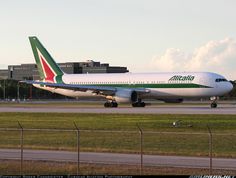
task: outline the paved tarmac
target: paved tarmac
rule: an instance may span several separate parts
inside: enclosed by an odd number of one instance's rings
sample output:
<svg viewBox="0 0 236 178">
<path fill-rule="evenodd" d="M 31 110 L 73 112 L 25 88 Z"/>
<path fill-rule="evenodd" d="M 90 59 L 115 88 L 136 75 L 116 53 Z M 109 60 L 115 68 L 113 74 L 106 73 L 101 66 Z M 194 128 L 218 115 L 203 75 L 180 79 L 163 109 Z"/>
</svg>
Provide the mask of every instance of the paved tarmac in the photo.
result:
<svg viewBox="0 0 236 178">
<path fill-rule="evenodd" d="M 158 166 L 173 167 L 196 168 L 209 168 L 210 161 L 209 158 L 203 157 L 196 157 L 174 156 L 169 156 L 147 155 L 143 155 L 143 162 L 144 166 Z M 140 165 L 140 155 L 136 154 L 129 154 L 107 153 L 80 152 L 80 162 L 83 163 L 107 164 L 112 164 L 133 165 Z M 34 150 L 24 150 L 24 160 L 45 161 L 68 162 L 77 162 L 77 152 L 61 151 L 56 151 Z M 236 159 L 213 158 L 212 163 L 213 161 L 213 169 L 219 169 L 236 170 Z M 20 159 L 20 150 L 14 149 L 0 149 L 0 159 L 5 160 L 11 160 Z"/>
<path fill-rule="evenodd" d="M 236 115 L 236 105 L 234 104 L 224 104 L 220 105 L 216 108 L 210 108 L 209 105 L 195 105 L 192 104 L 188 105 L 162 105 L 148 106 L 144 108 L 123 107 L 113 108 L 105 108 L 99 105 L 100 106 L 86 106 L 70 107 L 49 106 L 45 107 L 37 106 L 29 106 L 31 107 L 23 106 L 1 106 L 0 108 L 0 112 L 27 112 L 42 113 L 46 112 L 53 113 L 109 113 L 130 114 L 225 114 Z"/>
</svg>

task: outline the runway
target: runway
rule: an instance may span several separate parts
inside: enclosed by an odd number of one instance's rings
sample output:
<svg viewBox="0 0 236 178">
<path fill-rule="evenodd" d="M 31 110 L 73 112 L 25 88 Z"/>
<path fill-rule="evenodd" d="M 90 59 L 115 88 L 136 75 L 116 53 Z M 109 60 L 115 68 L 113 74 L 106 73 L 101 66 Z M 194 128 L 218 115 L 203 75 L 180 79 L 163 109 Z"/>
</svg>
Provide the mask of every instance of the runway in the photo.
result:
<svg viewBox="0 0 236 178">
<path fill-rule="evenodd" d="M 225 114 L 236 115 L 236 105 L 234 104 L 223 104 L 216 108 L 210 108 L 209 105 L 195 105 L 189 104 L 191 105 L 163 105 L 147 106 L 144 108 L 136 108 L 125 106 L 127 107 L 109 108 L 103 108 L 105 107 L 99 105 L 97 106 L 80 106 L 76 107 L 66 106 L 65 107 L 61 106 L 36 106 L 1 106 L 0 108 L 0 112 L 23 112 L 32 113 L 30 112 L 37 113 L 91 113 L 99 113 L 116 114 L 114 113 L 121 114 Z"/>
<path fill-rule="evenodd" d="M 195 157 L 173 156 L 169 156 L 147 155 L 143 155 L 143 166 L 156 166 L 173 167 L 196 168 L 209 168 L 209 158 L 203 157 Z M 106 164 L 112 164 L 133 165 L 140 165 L 140 155 L 136 154 L 129 154 L 107 153 L 80 152 L 80 162 L 83 163 Z M 77 152 L 61 151 L 56 151 L 34 150 L 24 150 L 24 160 L 43 161 L 67 162 L 77 162 Z M 213 169 L 236 170 L 236 159 L 213 158 Z M 0 159 L 5 160 L 20 160 L 20 150 L 12 149 L 0 149 Z"/>
</svg>

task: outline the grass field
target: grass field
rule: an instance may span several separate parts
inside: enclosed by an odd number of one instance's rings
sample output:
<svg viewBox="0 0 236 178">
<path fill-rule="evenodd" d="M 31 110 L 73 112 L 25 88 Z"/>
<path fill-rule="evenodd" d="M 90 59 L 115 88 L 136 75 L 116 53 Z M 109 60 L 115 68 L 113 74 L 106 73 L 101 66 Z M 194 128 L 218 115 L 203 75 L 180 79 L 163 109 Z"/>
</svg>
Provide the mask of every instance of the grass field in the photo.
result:
<svg viewBox="0 0 236 178">
<path fill-rule="evenodd" d="M 149 154 L 182 155 L 207 156 L 209 148 L 208 131 L 206 125 L 209 125 L 213 134 L 213 156 L 226 157 L 236 157 L 236 115 L 159 115 L 111 114 L 84 114 L 50 113 L 0 113 L 0 128 L 19 128 L 17 121 L 21 123 L 24 128 L 37 128 L 60 129 L 74 129 L 73 121 L 78 125 L 81 130 L 94 130 L 91 132 L 81 131 L 80 137 L 81 151 L 114 152 L 124 152 L 135 153 L 139 152 L 140 142 L 140 136 L 138 131 L 137 124 L 143 129 L 144 134 L 143 141 L 144 139 L 143 147 L 144 153 Z M 24 148 L 42 149 L 71 150 L 75 151 L 77 142 L 76 132 L 24 131 Z M 15 148 L 19 147 L 20 139 L 20 131 L 0 131 L 0 148 Z M 181 120 L 179 127 L 173 127 L 172 123 L 177 120 Z M 101 132 L 103 131 L 119 131 L 117 132 Z M 161 133 L 150 133 L 152 132 L 163 132 Z M 128 133 L 125 131 L 133 131 Z"/>
</svg>

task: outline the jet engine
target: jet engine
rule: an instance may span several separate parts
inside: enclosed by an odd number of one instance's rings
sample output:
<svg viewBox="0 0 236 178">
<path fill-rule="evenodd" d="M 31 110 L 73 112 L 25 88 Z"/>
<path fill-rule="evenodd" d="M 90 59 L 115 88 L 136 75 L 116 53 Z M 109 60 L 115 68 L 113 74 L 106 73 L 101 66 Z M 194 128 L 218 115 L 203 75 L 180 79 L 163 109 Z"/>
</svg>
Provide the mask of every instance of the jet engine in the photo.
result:
<svg viewBox="0 0 236 178">
<path fill-rule="evenodd" d="M 119 90 L 114 94 L 116 95 L 112 98 L 114 98 L 116 102 L 121 103 L 133 103 L 137 101 L 138 97 L 137 92 L 133 90 L 127 89 L 121 89 L 123 90 Z"/>
</svg>

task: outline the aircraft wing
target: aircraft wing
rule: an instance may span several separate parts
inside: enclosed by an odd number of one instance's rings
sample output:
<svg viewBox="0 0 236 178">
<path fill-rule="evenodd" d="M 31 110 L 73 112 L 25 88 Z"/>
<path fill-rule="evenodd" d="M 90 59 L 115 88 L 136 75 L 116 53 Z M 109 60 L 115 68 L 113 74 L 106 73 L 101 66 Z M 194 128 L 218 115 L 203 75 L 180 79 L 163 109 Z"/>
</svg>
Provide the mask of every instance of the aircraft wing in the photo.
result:
<svg viewBox="0 0 236 178">
<path fill-rule="evenodd" d="M 32 84 L 41 85 L 49 87 L 57 88 L 70 89 L 76 91 L 80 91 L 85 92 L 89 90 L 94 92 L 94 93 L 106 95 L 113 95 L 119 90 L 121 90 L 125 88 L 118 87 L 101 86 L 89 85 L 85 85 L 71 84 L 57 83 L 53 83 L 37 81 L 32 81 L 26 80 L 24 81 L 20 81 L 21 83 Z M 133 90 L 141 94 L 149 93 L 150 92 L 148 89 L 142 88 L 134 88 Z M 127 90 L 128 88 L 128 87 L 126 88 Z"/>
</svg>

